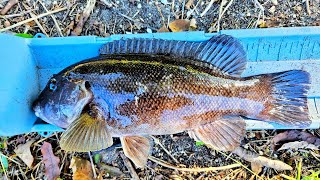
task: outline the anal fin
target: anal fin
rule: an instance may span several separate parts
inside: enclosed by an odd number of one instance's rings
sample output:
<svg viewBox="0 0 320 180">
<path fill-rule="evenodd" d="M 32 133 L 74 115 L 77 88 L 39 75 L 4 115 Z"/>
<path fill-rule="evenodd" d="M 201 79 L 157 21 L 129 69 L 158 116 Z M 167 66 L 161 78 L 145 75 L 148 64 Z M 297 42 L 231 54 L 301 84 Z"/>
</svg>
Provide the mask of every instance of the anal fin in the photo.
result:
<svg viewBox="0 0 320 180">
<path fill-rule="evenodd" d="M 132 160 L 137 167 L 142 168 L 146 165 L 148 158 L 150 152 L 152 147 L 151 144 L 151 140 L 145 137 L 141 136 L 127 136 L 123 137 L 120 137 L 120 138 L 124 153 L 130 160 Z"/>
<path fill-rule="evenodd" d="M 216 149 L 224 151 L 231 151 L 240 145 L 240 140 L 244 137 L 245 133 L 245 127 L 246 125 L 244 120 L 240 117 L 225 117 L 210 123 L 206 124 L 199 127 L 189 132 L 190 137 L 196 140 L 197 141 L 201 141 L 210 146 L 211 146 Z"/>
</svg>

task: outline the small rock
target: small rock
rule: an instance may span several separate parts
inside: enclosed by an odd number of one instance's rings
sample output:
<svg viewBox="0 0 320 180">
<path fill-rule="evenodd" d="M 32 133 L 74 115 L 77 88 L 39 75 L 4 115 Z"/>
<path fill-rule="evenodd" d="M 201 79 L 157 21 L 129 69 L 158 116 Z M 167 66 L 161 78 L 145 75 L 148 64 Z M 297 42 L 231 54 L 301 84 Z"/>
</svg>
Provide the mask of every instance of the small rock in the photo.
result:
<svg viewBox="0 0 320 180">
<path fill-rule="evenodd" d="M 297 5 L 295 9 L 300 12 L 301 12 L 303 8 L 301 7 L 303 6 L 298 5 L 298 7 Z"/>
<path fill-rule="evenodd" d="M 276 0 L 271 0 L 271 1 L 274 5 L 278 5 L 278 1 Z"/>
<path fill-rule="evenodd" d="M 138 9 L 141 9 L 142 7 L 143 6 L 139 3 L 137 6 Z"/>
<path fill-rule="evenodd" d="M 164 5 L 168 4 L 168 1 L 166 0 L 161 0 L 161 3 L 165 4 Z"/>
<path fill-rule="evenodd" d="M 11 24 L 7 19 L 4 23 L 4 27 L 9 27 Z"/>
<path fill-rule="evenodd" d="M 147 33 L 152 33 L 152 30 L 149 28 L 147 28 L 146 32 L 147 30 Z"/>
<path fill-rule="evenodd" d="M 274 14 L 274 13 L 276 9 L 275 5 L 274 7 L 273 5 L 269 10 L 270 13 Z"/>
<path fill-rule="evenodd" d="M 196 19 L 194 18 L 190 20 L 190 27 L 194 29 L 198 28 L 197 27 L 196 23 Z"/>
</svg>

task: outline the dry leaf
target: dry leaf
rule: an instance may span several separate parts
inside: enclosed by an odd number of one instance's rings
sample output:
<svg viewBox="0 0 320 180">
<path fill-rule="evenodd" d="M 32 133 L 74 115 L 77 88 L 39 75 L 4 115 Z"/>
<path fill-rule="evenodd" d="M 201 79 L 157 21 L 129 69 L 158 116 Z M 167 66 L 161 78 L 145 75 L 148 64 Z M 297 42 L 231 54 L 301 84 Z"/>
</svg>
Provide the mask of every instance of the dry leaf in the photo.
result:
<svg viewBox="0 0 320 180">
<path fill-rule="evenodd" d="M 173 32 L 178 32 L 185 31 L 189 30 L 190 25 L 190 21 L 185 19 L 178 19 L 173 21 L 169 24 L 169 25 L 170 30 Z"/>
<path fill-rule="evenodd" d="M 87 160 L 75 157 L 72 157 L 71 162 L 69 168 L 72 168 L 73 174 L 73 180 L 94 180 L 93 175 L 93 174 L 90 162 Z"/>
<path fill-rule="evenodd" d="M 294 149 L 307 149 L 318 150 L 318 147 L 305 141 L 297 141 L 293 142 L 289 142 L 282 145 L 281 148 L 278 149 L 279 152 L 279 150 Z"/>
<path fill-rule="evenodd" d="M 285 163 L 281 161 L 277 160 L 273 160 L 263 156 L 259 156 L 259 155 L 253 152 L 252 152 L 240 147 L 237 147 L 233 152 L 245 160 L 250 162 L 252 163 L 259 164 L 262 166 L 264 166 L 278 170 L 292 170 L 292 167 Z"/>
<path fill-rule="evenodd" d="M 168 28 L 164 25 L 157 31 L 160 32 L 170 32 Z"/>
<path fill-rule="evenodd" d="M 34 159 L 31 153 L 30 148 L 31 144 L 35 141 L 33 140 L 31 140 L 29 141 L 24 144 L 22 144 L 16 147 L 16 149 L 14 151 L 21 160 L 30 168 L 32 168 L 32 164 Z"/>
<path fill-rule="evenodd" d="M 267 28 L 267 26 L 266 21 L 262 20 L 259 20 L 257 23 L 258 27 L 261 28 Z"/>
<path fill-rule="evenodd" d="M 58 157 L 53 154 L 52 147 L 50 143 L 46 142 L 44 142 L 44 143 L 41 147 L 41 152 L 43 156 L 43 161 L 45 165 L 45 174 L 48 180 L 54 180 L 58 178 L 60 174 L 59 164 L 60 160 Z"/>
</svg>

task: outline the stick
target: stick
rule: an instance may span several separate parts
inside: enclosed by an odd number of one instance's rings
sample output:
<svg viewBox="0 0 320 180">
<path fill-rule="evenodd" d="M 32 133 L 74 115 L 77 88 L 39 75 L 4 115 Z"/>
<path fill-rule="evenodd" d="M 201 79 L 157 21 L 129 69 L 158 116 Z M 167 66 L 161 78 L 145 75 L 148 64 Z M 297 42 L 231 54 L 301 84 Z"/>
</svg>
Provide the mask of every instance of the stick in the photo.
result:
<svg viewBox="0 0 320 180">
<path fill-rule="evenodd" d="M 153 136 L 151 136 L 156 144 L 160 145 L 163 150 L 175 161 L 175 163 L 179 164 L 179 161 L 175 158 L 174 158 L 170 152 L 163 146 L 159 139 Z"/>
<path fill-rule="evenodd" d="M 209 4 L 205 9 L 200 15 L 202 18 L 204 16 L 211 7 L 215 1 L 218 1 L 216 0 L 211 0 Z"/>
<path fill-rule="evenodd" d="M 233 2 L 233 0 L 230 0 L 226 7 L 223 10 L 223 6 L 227 3 L 226 2 L 225 0 L 222 0 L 219 10 L 219 14 L 218 21 L 213 25 L 209 28 L 209 32 L 213 32 L 215 27 L 216 27 L 217 24 L 217 32 L 219 32 L 220 28 L 220 22 L 222 17 L 227 10 L 231 5 Z"/>
<path fill-rule="evenodd" d="M 130 172 L 130 173 L 132 177 L 132 179 L 137 180 L 139 180 L 139 177 L 136 172 L 134 168 L 128 158 L 122 153 L 120 153 L 120 155 L 123 160 L 125 165 Z"/>
<path fill-rule="evenodd" d="M 0 13 L 1 15 L 5 15 L 13 6 L 19 2 L 18 0 L 10 0 L 1 11 Z"/>
<path fill-rule="evenodd" d="M 0 28 L 0 32 L 3 32 L 11 29 L 22 25 L 29 22 L 33 21 L 33 20 L 41 18 L 47 16 L 51 14 L 57 13 L 61 11 L 63 11 L 67 9 L 67 7 L 63 7 L 65 8 L 61 8 L 50 12 L 44 13 L 35 17 L 31 18 L 28 19 L 15 24 L 5 28 L 1 29 Z"/>
<path fill-rule="evenodd" d="M 96 0 L 87 0 L 87 4 L 81 16 L 80 17 L 79 22 L 77 24 L 76 29 L 75 27 L 71 33 L 71 36 L 79 36 L 81 33 L 83 29 L 83 27 L 85 23 L 88 19 L 95 6 L 96 2 Z"/>
<path fill-rule="evenodd" d="M 309 5 L 309 0 L 304 1 L 306 2 L 306 7 L 308 15 L 311 15 L 311 13 Z"/>
<path fill-rule="evenodd" d="M 43 27 L 37 19 L 33 20 L 35 21 L 39 28 L 42 32 L 44 34 L 48 37 L 50 36 L 48 35 Z M 32 18 L 36 17 L 36 15 L 31 12 L 29 13 Z"/>
<path fill-rule="evenodd" d="M 60 27 L 54 15 L 50 15 L 53 20 L 57 30 L 61 37 L 63 37 L 63 35 Z M 45 6 L 41 1 L 42 0 L 37 1 L 40 3 L 45 10 L 47 13 L 48 11 L 48 10 Z"/>
<path fill-rule="evenodd" d="M 258 0 L 254 0 L 254 3 L 259 7 L 260 11 L 259 10 L 258 18 L 256 22 L 255 28 L 257 28 L 259 20 L 260 20 L 261 15 L 262 15 L 262 19 L 264 22 L 264 7 L 260 4 Z"/>
<path fill-rule="evenodd" d="M 91 164 L 92 169 L 94 177 L 95 179 L 97 176 L 93 162 L 91 155 L 91 154 L 89 151 L 88 153 Z"/>
<path fill-rule="evenodd" d="M 194 172 L 202 172 L 213 171 L 224 170 L 233 168 L 238 167 L 242 166 L 241 165 L 237 163 L 225 166 L 217 167 L 199 168 L 180 168 L 172 165 L 159 159 L 152 156 L 147 157 L 152 161 L 161 165 L 168 168 L 181 171 Z"/>
<path fill-rule="evenodd" d="M 185 0 L 183 0 L 182 4 L 183 2 L 182 7 L 182 15 L 181 19 L 183 19 L 184 15 L 185 5 Z"/>
<path fill-rule="evenodd" d="M 17 14 L 1 15 L 0 14 L 0 18 L 4 18 L 4 19 L 8 18 L 12 18 L 22 16 L 31 12 L 32 12 L 32 10 L 28 10 Z"/>
</svg>

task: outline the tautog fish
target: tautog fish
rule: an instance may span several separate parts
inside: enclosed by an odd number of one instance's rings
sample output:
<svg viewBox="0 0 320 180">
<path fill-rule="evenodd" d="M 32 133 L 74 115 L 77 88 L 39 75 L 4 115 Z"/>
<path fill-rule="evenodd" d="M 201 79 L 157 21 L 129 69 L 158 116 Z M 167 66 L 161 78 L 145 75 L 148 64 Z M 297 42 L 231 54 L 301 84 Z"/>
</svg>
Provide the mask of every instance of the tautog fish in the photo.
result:
<svg viewBox="0 0 320 180">
<path fill-rule="evenodd" d="M 309 88 L 309 73 L 299 70 L 295 70 L 270 74 L 266 74 L 242 78 L 240 76 L 246 65 L 246 54 L 241 44 L 235 38 L 225 35 L 220 35 L 203 42 L 191 42 L 150 39 L 136 39 L 120 40 L 108 43 L 101 48 L 99 57 L 81 62 L 66 68 L 58 74 L 53 76 L 33 106 L 37 116 L 47 122 L 67 129 L 62 135 L 61 148 L 65 150 L 82 152 L 98 150 L 112 146 L 112 137 L 120 137 L 124 152 L 137 166 L 143 167 L 146 163 L 151 146 L 148 135 L 155 135 L 172 134 L 187 131 L 192 138 L 224 151 L 230 151 L 238 146 L 245 133 L 245 122 L 242 117 L 300 127 L 307 127 L 309 123 L 306 94 Z"/>
</svg>

